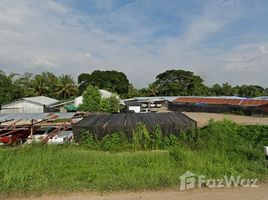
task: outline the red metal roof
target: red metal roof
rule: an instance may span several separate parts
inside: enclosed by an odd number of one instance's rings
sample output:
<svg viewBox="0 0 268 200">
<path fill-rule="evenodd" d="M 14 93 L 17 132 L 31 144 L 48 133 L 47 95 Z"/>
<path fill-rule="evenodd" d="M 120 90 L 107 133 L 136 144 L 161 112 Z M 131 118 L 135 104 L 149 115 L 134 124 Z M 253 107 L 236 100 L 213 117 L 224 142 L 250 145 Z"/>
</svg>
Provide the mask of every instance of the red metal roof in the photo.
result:
<svg viewBox="0 0 268 200">
<path fill-rule="evenodd" d="M 175 103 L 201 103 L 205 104 L 224 105 L 233 105 L 250 106 L 255 106 L 268 105 L 268 100 L 264 100 L 246 99 L 233 99 L 217 98 L 199 97 L 180 97 L 174 100 Z"/>
</svg>

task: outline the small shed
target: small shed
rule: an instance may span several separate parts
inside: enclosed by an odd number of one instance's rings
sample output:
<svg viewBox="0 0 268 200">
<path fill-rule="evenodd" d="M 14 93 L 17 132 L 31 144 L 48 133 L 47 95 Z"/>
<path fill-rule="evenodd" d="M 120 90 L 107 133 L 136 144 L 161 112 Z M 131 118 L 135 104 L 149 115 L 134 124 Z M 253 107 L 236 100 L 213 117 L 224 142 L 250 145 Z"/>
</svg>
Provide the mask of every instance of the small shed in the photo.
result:
<svg viewBox="0 0 268 200">
<path fill-rule="evenodd" d="M 168 112 L 166 113 L 131 113 L 109 114 L 94 114 L 89 116 L 85 118 L 79 122 L 73 125 L 74 136 L 77 141 L 79 141 L 81 134 L 81 130 L 87 130 L 98 138 L 101 138 L 108 134 L 123 132 L 127 134 L 128 138 L 132 137 L 133 130 L 136 126 L 140 122 L 144 123 L 148 130 L 151 131 L 157 126 L 160 126 L 163 135 L 175 134 L 179 134 L 179 132 L 190 129 L 197 126 L 196 121 L 179 112 Z"/>
</svg>

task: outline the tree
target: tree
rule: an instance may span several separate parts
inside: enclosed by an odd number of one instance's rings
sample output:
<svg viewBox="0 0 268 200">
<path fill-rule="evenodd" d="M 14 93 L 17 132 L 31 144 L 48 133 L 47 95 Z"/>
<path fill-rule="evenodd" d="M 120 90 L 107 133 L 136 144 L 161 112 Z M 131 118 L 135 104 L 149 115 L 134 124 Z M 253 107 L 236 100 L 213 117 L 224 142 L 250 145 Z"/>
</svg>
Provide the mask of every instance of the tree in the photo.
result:
<svg viewBox="0 0 268 200">
<path fill-rule="evenodd" d="M 0 105 L 7 103 L 15 99 L 18 94 L 12 80 L 12 75 L 7 75 L 2 71 L 0 69 L 0 101 Z"/>
<path fill-rule="evenodd" d="M 33 86 L 32 88 L 33 75 L 30 73 L 26 73 L 22 75 L 16 75 L 19 76 L 15 79 L 14 83 L 16 87 L 20 91 L 18 91 L 20 95 L 21 98 L 25 97 L 34 96 L 35 92 Z"/>
<path fill-rule="evenodd" d="M 165 72 L 160 74 L 156 77 L 156 80 L 154 84 L 155 84 L 158 89 L 158 91 L 157 95 L 165 96 L 192 95 L 206 95 L 208 91 L 206 87 L 203 83 L 203 81 L 201 77 L 194 74 L 193 72 L 181 70 L 169 70 Z"/>
<path fill-rule="evenodd" d="M 148 85 L 150 86 L 147 88 L 147 95 L 150 96 L 157 96 L 158 92 L 158 86 L 154 83 Z"/>
<path fill-rule="evenodd" d="M 108 111 L 110 108 L 110 103 L 108 98 L 103 98 L 100 103 L 100 111 L 104 112 L 108 112 Z"/>
<path fill-rule="evenodd" d="M 256 85 L 249 85 L 248 88 L 249 86 L 250 95 L 249 93 L 250 97 L 256 97 L 265 95 L 265 89 L 263 87 Z"/>
<path fill-rule="evenodd" d="M 254 97 L 266 95 L 265 89 L 260 86 L 256 85 L 244 85 L 240 86 L 236 86 L 235 89 L 238 95 L 244 97 Z"/>
<path fill-rule="evenodd" d="M 98 87 L 90 85 L 88 85 L 88 86 L 85 91 L 84 90 L 82 97 L 83 95 L 83 101 L 81 105 L 80 105 L 78 109 L 82 111 L 95 112 L 99 111 L 100 109 L 101 95 L 99 91 Z"/>
<path fill-rule="evenodd" d="M 122 96 L 123 95 L 127 95 L 128 91 L 129 81 L 124 73 L 116 71 L 105 71 L 95 70 L 91 75 L 87 74 L 81 74 L 80 73 L 78 82 L 80 83 L 80 88 L 81 90 L 89 84 L 96 86 L 101 89 L 105 89 L 109 91 L 114 92 Z"/>
<path fill-rule="evenodd" d="M 109 106 L 109 109 L 107 111 L 111 113 L 118 112 L 120 109 L 120 102 L 118 98 L 116 97 L 118 96 L 113 95 L 112 96 L 108 98 L 110 108 Z"/>
<path fill-rule="evenodd" d="M 34 91 L 35 95 L 40 96 L 48 96 L 53 98 L 57 98 L 56 87 L 57 89 L 58 81 L 59 81 L 57 76 L 50 72 L 43 72 L 40 74 L 35 75 L 32 81 L 31 86 L 35 92 Z"/>
<path fill-rule="evenodd" d="M 69 98 L 76 95 L 78 91 L 78 89 L 70 75 L 63 75 L 59 77 L 59 81 L 57 87 L 57 94 L 59 97 L 64 99 Z"/>
<path fill-rule="evenodd" d="M 141 93 L 141 91 L 137 89 L 132 85 L 134 84 L 129 84 L 128 88 L 128 92 L 127 95 L 123 96 L 125 98 L 129 98 L 138 97 L 143 95 L 143 93 Z"/>
<path fill-rule="evenodd" d="M 104 112 L 114 113 L 119 111 L 120 109 L 120 103 L 118 98 L 114 95 L 110 96 L 112 97 L 107 98 L 103 98 L 100 103 L 100 110 Z"/>
<path fill-rule="evenodd" d="M 40 75 L 36 75 L 33 80 L 31 85 L 34 90 L 34 94 L 38 96 L 49 96 L 49 87 L 47 83 L 45 78 L 44 77 Z"/>
<path fill-rule="evenodd" d="M 91 75 L 86 73 L 83 73 L 79 75 L 78 78 L 79 89 L 79 93 L 82 94 L 83 92 L 87 87 L 90 83 L 91 77 Z"/>
<path fill-rule="evenodd" d="M 227 96 L 231 96 L 235 95 L 235 91 L 232 87 L 228 82 L 227 82 L 223 84 L 222 87 L 222 95 Z"/>
<path fill-rule="evenodd" d="M 214 84 L 210 89 L 211 95 L 221 96 L 223 94 L 222 91 L 222 87 L 218 84 Z"/>
</svg>

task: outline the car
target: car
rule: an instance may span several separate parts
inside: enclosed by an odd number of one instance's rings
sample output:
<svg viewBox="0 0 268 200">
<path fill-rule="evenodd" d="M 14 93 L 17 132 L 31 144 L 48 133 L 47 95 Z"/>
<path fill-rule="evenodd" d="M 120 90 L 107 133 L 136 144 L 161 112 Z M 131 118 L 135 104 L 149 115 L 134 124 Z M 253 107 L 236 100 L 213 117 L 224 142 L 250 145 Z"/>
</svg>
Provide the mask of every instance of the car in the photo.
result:
<svg viewBox="0 0 268 200">
<path fill-rule="evenodd" d="M 29 134 L 27 142 L 29 143 L 34 142 L 43 142 L 41 141 L 49 135 L 49 134 L 55 130 L 56 130 L 56 127 L 48 126 L 50 127 L 44 127 L 40 128 L 35 131 L 34 132 L 32 136 L 30 135 Z"/>
<path fill-rule="evenodd" d="M 67 131 L 62 131 L 58 134 L 51 138 L 49 138 L 47 143 L 50 144 L 63 144 L 69 142 L 71 142 L 73 139 L 73 131 L 69 130 L 65 130 Z"/>
</svg>

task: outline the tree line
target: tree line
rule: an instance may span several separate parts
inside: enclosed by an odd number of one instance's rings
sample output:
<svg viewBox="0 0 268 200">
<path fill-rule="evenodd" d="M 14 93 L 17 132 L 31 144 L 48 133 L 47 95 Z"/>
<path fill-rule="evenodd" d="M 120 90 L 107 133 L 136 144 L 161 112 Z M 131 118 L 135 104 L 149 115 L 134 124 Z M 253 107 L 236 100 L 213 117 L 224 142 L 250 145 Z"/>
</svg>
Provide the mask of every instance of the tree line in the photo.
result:
<svg viewBox="0 0 268 200">
<path fill-rule="evenodd" d="M 221 84 L 216 84 L 210 87 L 204 84 L 204 80 L 199 76 L 190 71 L 173 69 L 175 70 L 168 70 L 156 76 L 156 80 L 145 88 L 137 89 L 129 81 L 127 77 L 124 73 L 112 70 L 110 71 L 104 71 L 96 70 L 91 73 L 83 73 L 78 76 L 77 81 L 73 79 L 70 75 L 65 74 L 58 76 L 50 72 L 44 72 L 34 75 L 30 73 L 20 74 L 12 73 L 8 74 L 0 70 L 0 104 L 4 104 L 13 100 L 25 97 L 42 95 L 61 100 L 71 99 L 79 95 L 82 95 L 89 85 L 104 89 L 117 94 L 122 98 L 130 98 L 136 96 L 213 96 L 231 96 L 235 95 L 243 97 L 249 97 L 268 96 L 268 89 L 257 85 L 249 85 L 233 86 L 228 83 Z"/>
</svg>

